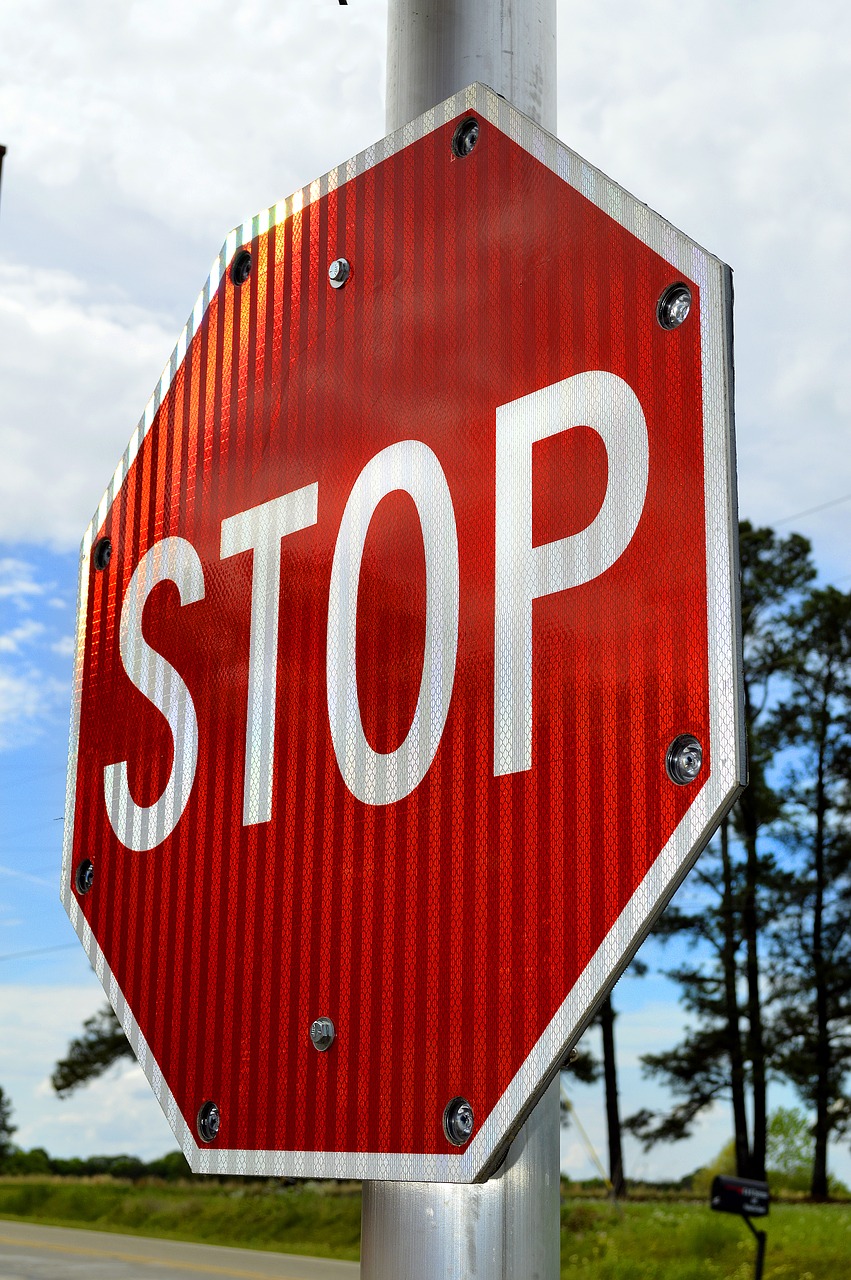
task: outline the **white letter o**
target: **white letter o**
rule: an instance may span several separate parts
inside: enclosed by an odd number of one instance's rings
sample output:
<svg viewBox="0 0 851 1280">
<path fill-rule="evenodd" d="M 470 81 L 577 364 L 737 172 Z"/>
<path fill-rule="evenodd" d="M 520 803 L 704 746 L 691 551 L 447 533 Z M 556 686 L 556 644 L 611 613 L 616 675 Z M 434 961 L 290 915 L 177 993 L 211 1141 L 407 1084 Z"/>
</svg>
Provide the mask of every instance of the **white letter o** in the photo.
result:
<svg viewBox="0 0 851 1280">
<path fill-rule="evenodd" d="M 417 787 L 431 766 L 443 733 L 453 688 L 458 643 L 459 569 L 456 522 L 448 484 L 436 455 L 423 442 L 408 440 L 390 446 L 373 457 L 358 476 L 345 507 L 335 547 L 330 584 L 327 641 L 327 693 L 330 728 L 337 761 L 345 783 L 354 796 L 365 804 L 388 805 L 405 797 Z M 376 753 L 365 738 L 359 705 L 356 666 L 356 627 L 358 591 L 362 558 L 369 524 L 381 499 L 399 489 L 412 497 L 420 519 L 426 564 L 426 618 L 423 668 L 417 704 L 409 732 L 396 751 Z"/>
</svg>

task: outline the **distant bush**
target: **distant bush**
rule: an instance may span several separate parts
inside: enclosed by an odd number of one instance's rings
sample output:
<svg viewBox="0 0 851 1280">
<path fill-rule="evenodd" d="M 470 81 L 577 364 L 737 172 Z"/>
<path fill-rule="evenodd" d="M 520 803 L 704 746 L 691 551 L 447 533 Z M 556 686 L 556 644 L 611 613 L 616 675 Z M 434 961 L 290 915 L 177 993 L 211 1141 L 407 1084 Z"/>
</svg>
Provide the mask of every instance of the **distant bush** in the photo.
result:
<svg viewBox="0 0 851 1280">
<path fill-rule="evenodd" d="M 809 1194 L 813 1167 L 814 1140 L 810 1121 L 799 1108 L 779 1108 L 769 1116 L 766 1176 L 771 1193 L 784 1192 L 805 1196 Z M 698 1197 L 709 1197 L 713 1178 L 718 1174 L 736 1175 L 735 1142 L 731 1139 L 710 1164 L 691 1175 L 691 1188 Z M 828 1180 L 830 1195 L 843 1197 L 849 1195 L 849 1189 L 837 1178 L 831 1175 Z"/>
<path fill-rule="evenodd" d="M 53 1172 L 52 1163 L 48 1154 L 43 1148 L 35 1148 L 29 1151 L 25 1151 L 13 1146 L 3 1161 L 0 1169 L 4 1174 L 16 1176 L 49 1174 Z"/>
<path fill-rule="evenodd" d="M 14 1146 L 0 1163 L 0 1173 L 7 1176 L 36 1176 L 52 1175 L 62 1177 L 108 1177 L 136 1182 L 143 1178 L 152 1177 L 170 1181 L 195 1178 L 182 1151 L 173 1151 L 148 1163 L 135 1156 L 125 1154 L 67 1158 L 51 1157 L 42 1147 L 26 1151 Z"/>
<path fill-rule="evenodd" d="M 194 1176 L 184 1155 L 180 1150 L 174 1150 L 156 1160 L 149 1162 L 146 1167 L 147 1175 L 161 1178 L 171 1181 L 189 1178 Z"/>
</svg>

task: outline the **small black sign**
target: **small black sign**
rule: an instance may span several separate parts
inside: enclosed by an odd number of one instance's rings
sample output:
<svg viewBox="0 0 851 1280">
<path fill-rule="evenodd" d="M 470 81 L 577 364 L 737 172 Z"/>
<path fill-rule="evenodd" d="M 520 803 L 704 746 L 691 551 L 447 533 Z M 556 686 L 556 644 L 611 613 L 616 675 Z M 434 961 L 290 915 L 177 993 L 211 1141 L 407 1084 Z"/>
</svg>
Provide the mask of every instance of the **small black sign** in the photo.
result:
<svg viewBox="0 0 851 1280">
<path fill-rule="evenodd" d="M 711 1209 L 718 1211 L 732 1213 L 747 1217 L 760 1217 L 768 1215 L 770 1198 L 768 1184 L 765 1182 L 729 1176 L 719 1175 L 713 1179 L 711 1194 Z"/>
</svg>

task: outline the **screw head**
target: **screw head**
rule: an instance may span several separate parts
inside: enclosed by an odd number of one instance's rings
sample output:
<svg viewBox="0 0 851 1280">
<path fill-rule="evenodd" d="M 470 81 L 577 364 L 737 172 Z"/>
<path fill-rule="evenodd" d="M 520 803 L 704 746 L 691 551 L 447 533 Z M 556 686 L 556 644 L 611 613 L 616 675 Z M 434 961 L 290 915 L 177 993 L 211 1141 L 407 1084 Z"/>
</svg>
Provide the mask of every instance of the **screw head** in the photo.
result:
<svg viewBox="0 0 851 1280">
<path fill-rule="evenodd" d="M 320 1017 L 313 1022 L 310 1028 L 310 1039 L 317 1051 L 324 1052 L 329 1049 L 335 1038 L 335 1028 L 331 1019 L 327 1017 Z"/>
<path fill-rule="evenodd" d="M 452 149 L 457 158 L 464 158 L 470 154 L 478 142 L 480 130 L 479 121 L 473 117 L 469 117 L 460 123 L 453 134 Z"/>
<path fill-rule="evenodd" d="M 474 1127 L 474 1113 L 471 1104 L 465 1099 L 461 1097 L 455 1097 L 449 1102 L 444 1110 L 443 1125 L 445 1136 L 454 1146 L 463 1146 L 468 1142 L 472 1135 Z"/>
<path fill-rule="evenodd" d="M 218 1134 L 221 1122 L 221 1115 L 218 1105 L 213 1101 L 206 1101 L 199 1110 L 197 1120 L 197 1130 L 200 1137 L 206 1144 L 214 1141 Z"/>
<path fill-rule="evenodd" d="M 93 886 L 95 873 L 93 864 L 90 859 L 85 859 L 79 863 L 76 869 L 74 880 L 75 886 L 78 894 L 83 895 L 87 894 Z"/>
<path fill-rule="evenodd" d="M 679 282 L 668 287 L 661 296 L 657 305 L 657 318 L 660 325 L 667 330 L 672 330 L 680 326 L 687 318 L 691 309 L 692 297 L 691 291 L 685 283 Z"/>
<path fill-rule="evenodd" d="M 351 268 L 350 264 L 346 258 L 341 257 L 331 262 L 328 269 L 328 274 L 329 280 L 333 288 L 338 289 L 344 285 L 351 275 Z"/>
<path fill-rule="evenodd" d="M 670 780 L 679 785 L 686 785 L 695 781 L 701 771 L 703 760 L 703 752 L 700 742 L 691 734 L 683 734 L 675 738 L 668 749 L 666 757 L 666 769 Z"/>
<path fill-rule="evenodd" d="M 250 275 L 252 266 L 252 260 L 251 253 L 245 249 L 241 249 L 235 256 L 232 262 L 230 273 L 233 284 L 238 287 L 244 284 L 248 279 Z"/>
<path fill-rule="evenodd" d="M 112 544 L 110 538 L 104 537 L 96 542 L 93 553 L 93 562 L 95 570 L 100 571 L 105 570 L 110 562 L 112 551 Z"/>
</svg>

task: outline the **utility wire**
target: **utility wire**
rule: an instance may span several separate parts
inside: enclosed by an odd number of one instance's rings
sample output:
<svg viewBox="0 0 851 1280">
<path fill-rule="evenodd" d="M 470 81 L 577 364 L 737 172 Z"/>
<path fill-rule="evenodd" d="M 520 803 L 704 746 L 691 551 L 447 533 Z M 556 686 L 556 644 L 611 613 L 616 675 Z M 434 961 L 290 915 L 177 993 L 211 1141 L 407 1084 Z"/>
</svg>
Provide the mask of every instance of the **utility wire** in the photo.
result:
<svg viewBox="0 0 851 1280">
<path fill-rule="evenodd" d="M 76 949 L 80 946 L 78 942 L 64 944 L 0 955 L 0 962 L 10 960 L 33 957 L 45 954 L 72 948 Z"/>
<path fill-rule="evenodd" d="M 575 1124 L 591 1161 L 599 1173 L 608 1191 L 613 1193 L 613 1186 L 597 1153 L 579 1118 L 578 1114 L 567 1093 L 563 1083 L 560 1083 L 560 1091 L 562 1106 L 567 1110 Z"/>
<path fill-rule="evenodd" d="M 840 497 L 774 521 L 773 524 L 778 525 L 785 524 L 809 515 L 814 514 L 851 500 L 851 493 Z"/>
</svg>

